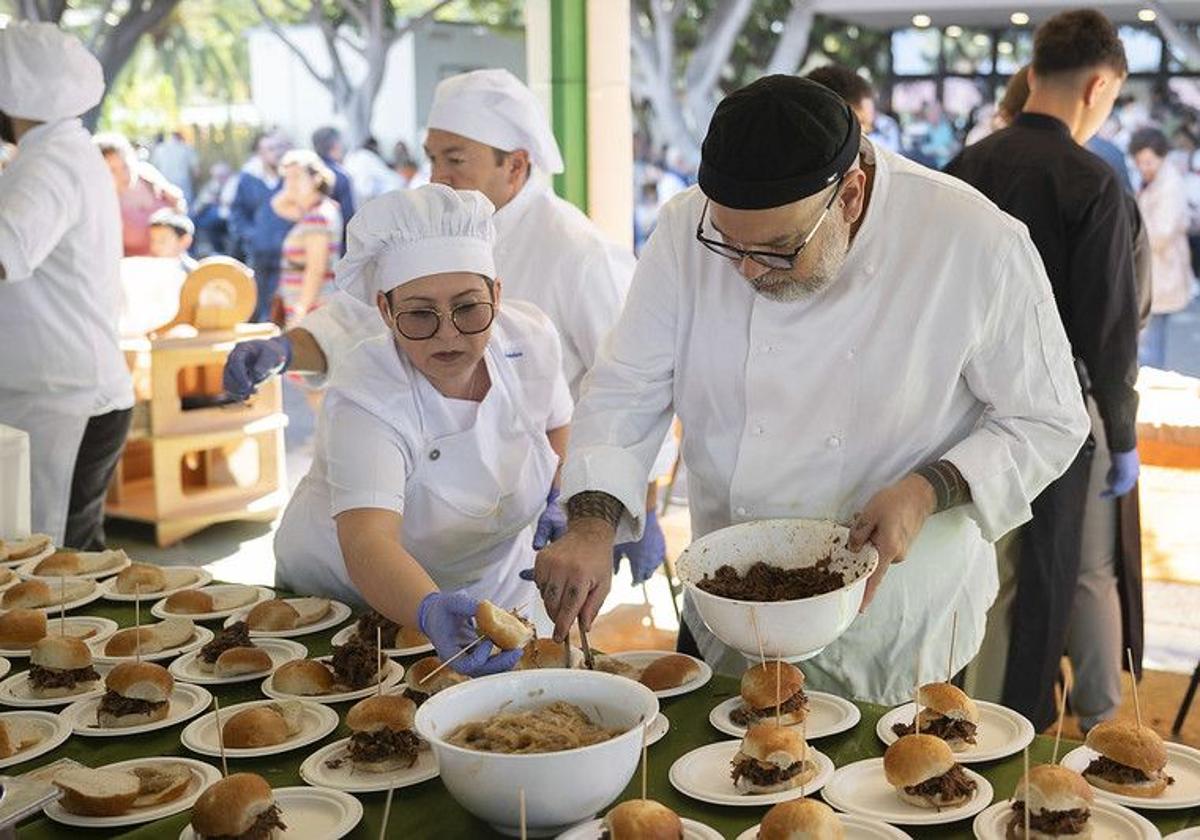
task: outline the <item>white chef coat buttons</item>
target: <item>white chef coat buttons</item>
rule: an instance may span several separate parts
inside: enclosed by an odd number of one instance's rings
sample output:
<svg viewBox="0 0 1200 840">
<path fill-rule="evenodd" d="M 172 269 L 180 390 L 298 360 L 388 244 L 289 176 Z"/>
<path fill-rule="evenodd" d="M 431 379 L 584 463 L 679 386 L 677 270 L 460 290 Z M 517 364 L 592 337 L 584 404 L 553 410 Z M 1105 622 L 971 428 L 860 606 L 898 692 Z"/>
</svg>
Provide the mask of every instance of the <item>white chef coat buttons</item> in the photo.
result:
<svg viewBox="0 0 1200 840">
<path fill-rule="evenodd" d="M 429 456 L 430 460 L 435 461 L 439 459 L 441 454 L 439 449 L 434 449 L 430 451 Z"/>
<path fill-rule="evenodd" d="M 764 432 L 764 427 L 761 425 L 756 425 L 753 430 L 755 435 L 758 436 L 762 435 Z"/>
<path fill-rule="evenodd" d="M 747 515 L 747 510 L 743 507 L 739 507 L 734 511 L 739 517 L 743 517 Z"/>
<path fill-rule="evenodd" d="M 847 351 L 846 356 L 847 359 L 850 360 L 854 359 L 856 355 L 856 351 L 853 347 Z"/>
<path fill-rule="evenodd" d="M 841 438 L 835 435 L 830 435 L 827 439 L 826 443 L 829 448 L 834 449 L 841 447 Z"/>
</svg>

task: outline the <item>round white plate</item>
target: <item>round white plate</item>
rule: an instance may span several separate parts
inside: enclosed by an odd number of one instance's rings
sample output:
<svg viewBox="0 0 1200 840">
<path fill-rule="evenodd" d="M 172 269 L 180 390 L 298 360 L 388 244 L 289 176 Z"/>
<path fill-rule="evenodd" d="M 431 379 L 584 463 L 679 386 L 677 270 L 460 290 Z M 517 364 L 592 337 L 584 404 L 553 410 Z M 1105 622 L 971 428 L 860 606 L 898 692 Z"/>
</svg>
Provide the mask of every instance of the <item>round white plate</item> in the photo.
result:
<svg viewBox="0 0 1200 840">
<path fill-rule="evenodd" d="M 1152 798 L 1133 797 L 1102 790 L 1093 786 L 1096 797 L 1106 799 L 1139 810 L 1179 809 L 1200 806 L 1200 750 L 1180 744 L 1169 742 L 1165 744 L 1167 755 L 1166 773 L 1175 780 L 1160 797 Z M 1080 773 L 1100 754 L 1086 747 L 1079 747 L 1065 755 L 1059 764 Z"/>
<path fill-rule="evenodd" d="M 40 552 L 30 557 L 21 559 L 0 561 L 0 566 L 12 568 L 16 568 L 32 561 L 39 561 L 53 554 L 58 549 L 52 544 Z"/>
<path fill-rule="evenodd" d="M 126 555 L 122 560 L 102 570 L 65 576 L 69 580 L 97 580 L 115 575 L 132 564 L 132 560 Z M 36 578 L 48 581 L 57 580 L 61 576 L 56 574 L 50 575 L 35 575 L 34 570 L 43 558 L 34 558 L 17 565 L 13 570 L 21 577 L 27 579 Z M 103 552 L 74 552 L 82 555 L 89 554 L 97 554 Z"/>
<path fill-rule="evenodd" d="M 79 700 L 102 696 L 105 691 L 103 678 L 112 667 L 96 663 L 95 669 L 101 678 L 92 689 L 63 697 L 41 698 L 34 697 L 30 692 L 29 671 L 24 671 L 11 675 L 0 682 L 0 705 L 22 708 L 41 708 L 67 705 Z"/>
<path fill-rule="evenodd" d="M 56 713 L 38 711 L 2 712 L 0 719 L 16 719 L 37 730 L 41 737 L 39 741 L 24 750 L 6 758 L 0 759 L 0 768 L 4 768 L 30 760 L 53 750 L 66 741 L 71 735 L 71 725 Z"/>
<path fill-rule="evenodd" d="M 437 777 L 438 773 L 437 759 L 432 750 L 427 748 L 420 751 L 416 763 L 410 768 L 404 768 L 388 773 L 357 772 L 347 757 L 348 737 L 322 748 L 308 757 L 301 766 L 300 775 L 309 785 L 357 793 L 386 791 L 392 787 L 406 787 Z M 344 762 L 334 770 L 326 766 L 326 761 L 332 758 L 344 758 Z"/>
<path fill-rule="evenodd" d="M 165 719 L 135 726 L 103 728 L 96 723 L 101 698 L 94 697 L 77 701 L 69 706 L 60 713 L 73 727 L 75 733 L 92 737 L 123 737 L 167 728 L 194 717 L 212 703 L 212 695 L 202 687 L 180 683 L 175 685 L 171 695 L 169 713 Z"/>
<path fill-rule="evenodd" d="M 994 793 L 991 785 L 985 778 L 965 767 L 965 774 L 976 782 L 978 788 L 970 801 L 958 807 L 939 810 L 914 806 L 900 800 L 884 775 L 882 757 L 855 762 L 838 769 L 822 794 L 826 802 L 836 809 L 891 823 L 905 825 L 934 825 L 951 823 L 975 816 L 991 803 Z"/>
<path fill-rule="evenodd" d="M 910 835 L 895 827 L 879 821 L 855 815 L 838 813 L 837 816 L 843 827 L 845 840 L 911 840 Z M 757 840 L 760 825 L 756 825 L 737 836 L 737 840 Z"/>
<path fill-rule="evenodd" d="M 1087 824 L 1092 828 L 1091 840 L 1158 840 L 1162 835 L 1152 823 L 1130 810 L 1114 803 L 1096 800 L 1090 809 L 1092 815 Z M 1005 840 L 1007 827 L 1011 814 L 1011 801 L 1005 800 L 992 805 L 977 816 L 972 825 L 976 840 Z"/>
<path fill-rule="evenodd" d="M 12 665 L 11 661 L 4 657 L 0 657 L 0 678 L 2 678 L 8 674 L 12 670 Z"/>
<path fill-rule="evenodd" d="M 267 671 L 263 671 L 221 678 L 197 668 L 195 664 L 200 652 L 198 649 L 177 658 L 169 667 L 169 671 L 177 680 L 197 684 L 229 684 L 257 680 Z M 271 657 L 273 670 L 288 661 L 307 657 L 307 648 L 302 644 L 287 640 L 261 639 L 254 642 L 255 646 L 264 650 Z"/>
<path fill-rule="evenodd" d="M 185 617 L 197 622 L 224 619 L 231 615 L 240 611 L 246 611 L 261 601 L 268 600 L 274 597 L 274 592 L 266 587 L 249 587 L 239 584 L 216 584 L 202 588 L 208 593 L 227 592 L 232 590 L 248 588 L 255 590 L 255 599 L 249 603 L 235 608 L 198 614 L 175 613 L 167 611 L 165 607 L 166 596 L 159 600 L 151 606 L 151 614 L 162 619 L 173 617 Z"/>
<path fill-rule="evenodd" d="M 826 737 L 852 729 L 861 720 L 861 712 L 853 703 L 831 694 L 820 692 L 806 692 L 809 700 L 808 714 L 803 725 L 806 739 L 813 740 Z M 746 734 L 746 728 L 734 723 L 729 715 L 743 704 L 741 696 L 735 696 L 714 707 L 710 712 L 709 721 L 719 731 L 741 738 Z M 796 724 L 797 729 L 802 725 Z"/>
<path fill-rule="evenodd" d="M 694 657 L 688 657 L 699 666 L 700 672 L 697 677 L 677 687 L 653 692 L 660 700 L 688 693 L 703 687 L 712 678 L 713 672 L 710 666 L 702 660 Z M 622 651 L 606 655 L 611 659 L 621 660 L 640 670 L 657 659 L 668 655 L 672 655 L 673 651 L 655 650 L 642 650 L 640 651 Z"/>
<path fill-rule="evenodd" d="M 168 660 L 199 649 L 214 638 L 214 632 L 200 625 L 196 625 L 191 640 L 180 646 L 153 653 L 143 653 L 140 660 L 154 662 Z M 91 642 L 94 660 L 98 663 L 115 663 L 131 661 L 137 661 L 137 657 L 133 655 L 119 657 L 103 655 L 103 651 L 107 640 Z"/>
<path fill-rule="evenodd" d="M 324 704 L 333 704 L 356 700 L 371 696 L 379 690 L 375 684 L 362 689 L 323 695 L 295 695 L 277 691 L 273 685 L 274 673 L 265 679 L 261 686 L 262 693 L 268 697 L 276 699 L 287 699 L 308 700 Z M 383 692 L 387 693 L 403 679 L 404 669 L 401 664 L 389 659 L 386 663 L 382 683 Z M 317 661 L 328 663 L 331 657 L 317 657 Z"/>
<path fill-rule="evenodd" d="M 352 615 L 352 610 L 347 604 L 331 599 L 329 613 L 322 619 L 316 622 L 289 630 L 271 631 L 250 630 L 251 638 L 289 638 L 303 636 L 328 629 L 342 623 Z M 245 619 L 251 608 L 242 608 L 229 617 L 224 623 L 225 627 Z M 287 601 L 299 601 L 304 599 L 283 599 Z"/>
<path fill-rule="evenodd" d="M 106 765 L 102 769 L 119 771 L 128 768 L 158 764 L 182 764 L 188 768 L 192 777 L 182 796 L 167 802 L 153 806 L 134 809 L 124 814 L 108 817 L 92 817 L 76 815 L 65 810 L 59 801 L 52 802 L 44 808 L 44 813 L 51 819 L 66 825 L 88 828 L 102 828 L 128 826 L 152 821 L 185 811 L 191 808 L 204 790 L 212 784 L 221 779 L 221 771 L 212 765 L 189 758 L 163 757 L 149 757 L 124 761 Z"/>
<path fill-rule="evenodd" d="M 976 737 L 978 743 L 955 755 L 956 760 L 963 764 L 988 762 L 1019 753 L 1034 740 L 1035 732 L 1032 723 L 1019 713 L 997 704 L 981 701 L 976 701 L 980 716 Z M 892 730 L 892 726 L 897 723 L 911 724 L 914 716 L 914 703 L 909 703 L 891 710 L 880 718 L 876 727 L 876 734 L 885 745 L 891 745 L 899 738 Z"/>
<path fill-rule="evenodd" d="M 67 602 L 63 605 L 55 604 L 48 606 L 34 608 L 46 613 L 51 625 L 60 612 L 69 611 L 98 600 L 101 596 L 100 586 L 95 581 L 72 578 L 66 578 L 68 582 L 81 582 L 89 584 L 91 588 L 87 594 Z M 52 593 L 57 594 L 58 590 L 57 581 L 50 583 Z"/>
<path fill-rule="evenodd" d="M 200 567 L 186 566 L 175 567 L 166 566 L 162 568 L 167 585 L 163 590 L 152 592 L 141 592 L 140 599 L 144 602 L 154 599 L 166 597 L 178 591 L 191 588 L 203 587 L 211 582 L 213 578 L 212 574 Z M 115 591 L 116 580 L 115 577 L 102 583 L 102 597 L 108 600 L 132 603 L 139 599 L 137 595 L 130 593 L 120 593 Z"/>
<path fill-rule="evenodd" d="M 1163 838 L 1163 840 L 1200 840 L 1200 827 L 1193 827 L 1174 833 Z"/>
<path fill-rule="evenodd" d="M 656 743 L 666 736 L 670 728 L 670 721 L 661 711 L 651 722 L 647 727 L 645 738 L 646 746 L 650 746 Z"/>
<path fill-rule="evenodd" d="M 118 625 L 115 621 L 107 618 L 91 616 L 67 616 L 65 620 L 66 634 L 78 637 L 89 643 L 105 640 L 117 631 Z M 15 658 L 27 658 L 30 652 L 29 648 L 7 649 L 0 648 L 0 656 Z M 62 623 L 58 617 L 50 617 L 47 626 L 48 634 L 57 635 L 62 632 Z"/>
<path fill-rule="evenodd" d="M 435 650 L 430 642 L 425 644 L 411 647 L 391 648 L 383 647 L 383 653 L 390 657 L 400 657 L 418 655 Z M 331 644 L 335 646 L 343 645 L 356 635 L 356 624 L 351 624 L 341 629 L 332 637 Z"/>
<path fill-rule="evenodd" d="M 834 774 L 834 763 L 817 749 L 809 746 L 809 756 L 818 766 L 818 775 L 803 786 L 803 793 L 800 787 L 768 794 L 741 794 L 735 788 L 730 773 L 732 760 L 740 748 L 742 742 L 730 740 L 699 747 L 679 758 L 670 768 L 669 781 L 678 791 L 694 799 L 718 805 L 753 806 L 770 805 L 812 794 L 821 789 Z"/>
<path fill-rule="evenodd" d="M 601 836 L 604 821 L 597 819 L 577 825 L 562 834 L 558 835 L 557 840 L 598 840 Z M 722 835 L 717 831 L 704 824 L 688 818 L 681 818 L 683 829 L 683 840 L 723 840 Z"/>
<path fill-rule="evenodd" d="M 363 810 L 361 803 L 354 797 L 341 791 L 311 787 L 287 787 L 273 789 L 274 799 L 280 810 L 282 820 L 287 827 L 285 831 L 276 831 L 272 836 L 281 840 L 337 840 L 350 832 L 362 818 Z M 202 840 L 189 826 L 185 827 L 179 836 L 179 840 Z"/>
<path fill-rule="evenodd" d="M 257 748 L 225 748 L 226 758 L 250 758 L 285 753 L 320 740 L 335 730 L 340 722 L 336 711 L 322 704 L 300 701 L 304 708 L 301 731 L 281 744 Z M 181 743 L 191 751 L 204 755 L 219 757 L 221 753 L 216 724 L 215 712 L 210 712 L 186 726 L 181 735 Z M 220 713 L 222 725 L 242 709 L 276 702 L 271 700 L 252 701 L 221 708 Z"/>
</svg>

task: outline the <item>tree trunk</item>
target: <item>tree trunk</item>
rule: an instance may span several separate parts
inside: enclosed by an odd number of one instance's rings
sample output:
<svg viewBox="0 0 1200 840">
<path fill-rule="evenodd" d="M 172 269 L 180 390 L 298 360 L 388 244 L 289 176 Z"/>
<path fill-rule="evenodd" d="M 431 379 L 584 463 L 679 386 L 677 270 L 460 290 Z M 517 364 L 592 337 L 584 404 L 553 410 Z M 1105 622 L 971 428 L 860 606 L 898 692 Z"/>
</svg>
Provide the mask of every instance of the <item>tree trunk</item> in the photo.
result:
<svg viewBox="0 0 1200 840">
<path fill-rule="evenodd" d="M 812 0 L 793 0 L 792 7 L 785 22 L 783 31 L 765 71 L 765 75 L 780 74 L 795 74 L 807 55 L 809 39 L 815 15 Z"/>
</svg>

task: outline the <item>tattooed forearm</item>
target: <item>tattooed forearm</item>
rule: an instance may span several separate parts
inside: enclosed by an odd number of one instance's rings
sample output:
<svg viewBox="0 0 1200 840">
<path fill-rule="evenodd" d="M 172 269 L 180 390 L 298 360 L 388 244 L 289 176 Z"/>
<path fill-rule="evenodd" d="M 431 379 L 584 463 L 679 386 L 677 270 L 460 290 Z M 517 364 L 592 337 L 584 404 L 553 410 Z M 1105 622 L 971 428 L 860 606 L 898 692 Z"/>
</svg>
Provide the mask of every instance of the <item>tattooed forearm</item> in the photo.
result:
<svg viewBox="0 0 1200 840">
<path fill-rule="evenodd" d="M 607 522 L 616 529 L 624 511 L 624 505 L 616 498 L 606 493 L 598 491 L 589 491 L 574 495 L 567 502 L 568 522 L 586 518 L 598 518 Z"/>
<path fill-rule="evenodd" d="M 960 472 L 950 461 L 941 460 L 915 470 L 915 474 L 925 478 L 934 489 L 936 501 L 935 512 L 940 512 L 971 502 L 971 491 L 969 485 Z"/>
</svg>

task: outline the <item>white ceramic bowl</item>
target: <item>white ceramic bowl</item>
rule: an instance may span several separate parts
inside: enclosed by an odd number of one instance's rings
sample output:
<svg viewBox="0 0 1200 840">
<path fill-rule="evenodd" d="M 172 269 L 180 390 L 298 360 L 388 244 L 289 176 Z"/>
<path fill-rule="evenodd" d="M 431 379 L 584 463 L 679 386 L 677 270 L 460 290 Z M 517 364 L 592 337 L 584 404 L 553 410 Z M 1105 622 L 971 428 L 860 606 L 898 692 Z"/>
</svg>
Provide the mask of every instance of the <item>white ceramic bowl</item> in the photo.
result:
<svg viewBox="0 0 1200 840">
<path fill-rule="evenodd" d="M 631 779 L 639 761 L 644 724 L 655 720 L 660 705 L 651 691 L 636 681 L 605 673 L 583 670 L 543 669 L 534 671 L 517 671 L 471 680 L 444 690 L 425 701 L 416 713 L 415 730 L 433 746 L 445 787 L 463 807 L 504 834 L 519 835 L 519 790 L 525 789 L 527 832 L 533 836 L 557 835 L 574 824 L 591 818 L 615 800 Z M 496 714 L 539 708 L 559 699 L 580 706 L 595 724 L 627 730 L 615 738 L 595 745 L 560 752 L 533 754 L 485 753 L 451 745 L 444 740 L 460 725 Z"/>
<path fill-rule="evenodd" d="M 760 655 L 755 629 L 756 622 L 764 656 L 792 662 L 813 657 L 844 633 L 859 612 L 868 578 L 878 564 L 878 553 L 870 543 L 857 553 L 847 550 L 848 528 L 828 520 L 776 519 L 744 523 L 715 531 L 693 542 L 676 561 L 677 574 L 708 628 L 721 640 L 754 660 Z M 741 573 L 758 561 L 788 569 L 811 566 L 826 556 L 832 556 L 831 569 L 841 571 L 848 582 L 843 588 L 807 599 L 767 602 L 751 602 L 716 596 L 695 586 L 706 574 L 713 575 L 720 566 L 729 565 Z"/>
</svg>

